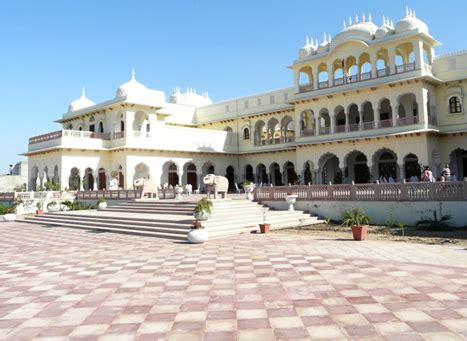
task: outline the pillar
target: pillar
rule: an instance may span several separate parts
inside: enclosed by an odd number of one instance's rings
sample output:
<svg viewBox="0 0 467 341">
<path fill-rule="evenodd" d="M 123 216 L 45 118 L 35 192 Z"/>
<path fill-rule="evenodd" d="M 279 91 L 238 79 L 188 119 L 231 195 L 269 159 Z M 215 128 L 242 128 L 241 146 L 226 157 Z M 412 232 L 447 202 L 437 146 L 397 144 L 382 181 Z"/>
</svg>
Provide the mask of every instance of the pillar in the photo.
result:
<svg viewBox="0 0 467 341">
<path fill-rule="evenodd" d="M 318 88 L 319 82 L 319 74 L 317 68 L 313 69 L 313 88 L 314 90 L 318 90 L 319 86 Z"/>
<path fill-rule="evenodd" d="M 395 72 L 395 48 L 393 47 L 388 49 L 388 63 L 387 67 L 389 68 L 389 72 L 390 74 L 394 74 Z"/>
<path fill-rule="evenodd" d="M 347 112 L 343 113 L 345 114 L 345 131 L 348 132 L 349 132 L 349 113 Z"/>
<path fill-rule="evenodd" d="M 359 130 L 363 130 L 363 108 L 364 110 L 363 104 L 359 109 Z"/>
<path fill-rule="evenodd" d="M 424 88 L 421 88 L 416 94 L 416 99 L 418 106 L 418 107 L 419 124 L 423 124 L 425 128 L 427 126 L 428 116 L 427 108 L 428 98 L 428 90 Z"/>
<path fill-rule="evenodd" d="M 396 127 L 397 125 L 397 120 L 399 113 L 399 104 L 395 104 L 397 105 L 394 105 L 394 109 L 392 115 L 392 121 L 393 127 Z"/>
<path fill-rule="evenodd" d="M 405 172 L 405 163 L 403 163 L 398 165 L 400 172 L 400 176 L 399 180 L 402 182 L 406 177 Z"/>
<path fill-rule="evenodd" d="M 336 116 L 333 114 L 329 113 L 330 119 L 330 133 L 333 134 L 335 133 L 335 125 L 336 121 L 335 123 Z"/>
<path fill-rule="evenodd" d="M 424 58 L 423 57 L 423 43 L 422 41 L 418 41 L 414 43 L 415 59 L 415 68 L 417 69 L 421 69 L 422 67 Z"/>
<path fill-rule="evenodd" d="M 370 54 L 370 62 L 372 67 L 371 72 L 371 76 L 372 78 L 376 78 L 377 76 L 377 63 L 376 65 L 377 59 L 377 55 L 376 51 L 372 51 Z"/>
<path fill-rule="evenodd" d="M 380 125 L 380 114 L 381 108 L 378 107 L 378 109 L 377 107 L 375 111 L 374 109 L 374 123 L 375 129 L 378 129 Z"/>
<path fill-rule="evenodd" d="M 319 134 L 319 117 L 316 117 L 315 120 L 315 136 L 318 136 Z"/>
<path fill-rule="evenodd" d="M 299 83 L 300 73 L 297 69 L 294 74 L 294 91 L 295 93 L 299 93 L 300 91 L 300 85 Z"/>
</svg>

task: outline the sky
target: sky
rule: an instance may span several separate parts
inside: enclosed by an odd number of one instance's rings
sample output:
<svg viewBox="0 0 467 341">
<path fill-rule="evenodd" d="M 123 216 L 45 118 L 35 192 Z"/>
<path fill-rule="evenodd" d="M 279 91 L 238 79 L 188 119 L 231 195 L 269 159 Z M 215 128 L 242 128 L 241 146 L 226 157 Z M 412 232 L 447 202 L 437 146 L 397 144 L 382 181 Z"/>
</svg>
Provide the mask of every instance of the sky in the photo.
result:
<svg viewBox="0 0 467 341">
<path fill-rule="evenodd" d="M 298 49 L 304 45 L 306 34 L 322 41 L 324 32 L 334 35 L 341 31 L 344 18 L 371 12 L 374 22 L 380 26 L 382 15 L 389 16 L 395 23 L 404 16 L 406 4 L 412 8 L 418 17 L 428 24 L 431 34 L 442 43 L 435 53 L 440 54 L 467 49 L 467 1 L 463 0 L 364 1 L 246 0 L 161 1 L 141 0 L 126 1 L 88 0 L 27 1 L 17 0 L 0 1 L 0 63 L 1 67 L 0 86 L 1 102 L 0 111 L 0 174 L 8 171 L 8 165 L 23 160 L 19 155 L 27 150 L 28 137 L 61 129 L 55 121 L 66 111 L 69 103 L 80 96 L 82 86 L 86 87 L 87 96 L 96 103 L 114 98 L 117 87 L 130 79 L 131 68 L 135 69 L 137 80 L 152 89 L 165 90 L 167 99 L 175 86 L 195 88 L 199 92 L 209 91 L 210 98 L 216 101 L 272 90 L 293 85 L 292 71 L 287 68 L 297 57 Z"/>
</svg>

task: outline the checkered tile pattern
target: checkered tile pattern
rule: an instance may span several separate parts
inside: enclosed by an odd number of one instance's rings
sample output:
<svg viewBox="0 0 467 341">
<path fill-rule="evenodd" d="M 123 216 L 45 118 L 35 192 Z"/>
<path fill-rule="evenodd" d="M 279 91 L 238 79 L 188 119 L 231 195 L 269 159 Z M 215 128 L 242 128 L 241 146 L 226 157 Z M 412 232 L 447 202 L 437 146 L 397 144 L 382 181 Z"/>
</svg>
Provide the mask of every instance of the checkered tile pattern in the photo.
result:
<svg viewBox="0 0 467 341">
<path fill-rule="evenodd" d="M 19 223 L 1 223 L 0 228 L 0 339 L 13 340 L 219 340 L 349 339 L 358 340 L 461 340 L 467 338 L 467 251 L 448 247 L 370 241 L 362 242 L 338 241 L 276 233 L 268 235 L 247 235 L 196 245 L 144 237 L 59 228 L 49 228 Z"/>
</svg>

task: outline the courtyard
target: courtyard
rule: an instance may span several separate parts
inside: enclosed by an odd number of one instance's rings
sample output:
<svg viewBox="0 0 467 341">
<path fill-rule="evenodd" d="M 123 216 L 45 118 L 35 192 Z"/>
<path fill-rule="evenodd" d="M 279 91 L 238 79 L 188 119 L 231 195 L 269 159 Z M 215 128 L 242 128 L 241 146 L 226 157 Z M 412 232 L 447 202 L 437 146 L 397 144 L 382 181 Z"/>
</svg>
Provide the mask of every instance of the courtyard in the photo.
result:
<svg viewBox="0 0 467 341">
<path fill-rule="evenodd" d="M 461 340 L 467 338 L 467 249 L 455 246 L 410 244 L 385 241 L 354 242 L 349 239 L 326 239 L 319 236 L 300 236 L 278 232 L 267 235 L 251 234 L 195 245 L 147 237 L 61 228 L 50 228 L 18 223 L 0 223 L 0 339 L 67 340 L 265 340 L 284 339 Z"/>
</svg>

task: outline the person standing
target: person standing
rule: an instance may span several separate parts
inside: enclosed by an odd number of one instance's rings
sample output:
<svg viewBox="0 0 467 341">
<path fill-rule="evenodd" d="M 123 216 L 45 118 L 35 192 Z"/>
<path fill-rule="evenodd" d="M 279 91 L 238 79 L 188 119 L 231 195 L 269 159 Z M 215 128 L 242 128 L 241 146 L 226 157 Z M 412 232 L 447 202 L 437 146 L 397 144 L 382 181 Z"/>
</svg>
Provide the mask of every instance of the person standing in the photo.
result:
<svg viewBox="0 0 467 341">
<path fill-rule="evenodd" d="M 426 182 L 433 182 L 433 175 L 431 170 L 429 166 L 425 167 L 423 174 L 423 181 Z"/>
<path fill-rule="evenodd" d="M 442 175 L 445 179 L 446 180 L 450 179 L 451 175 L 450 165 L 448 163 L 444 166 L 446 167 L 442 170 Z"/>
</svg>

